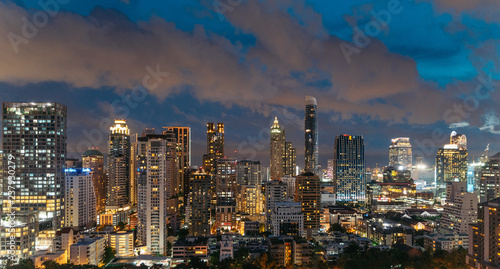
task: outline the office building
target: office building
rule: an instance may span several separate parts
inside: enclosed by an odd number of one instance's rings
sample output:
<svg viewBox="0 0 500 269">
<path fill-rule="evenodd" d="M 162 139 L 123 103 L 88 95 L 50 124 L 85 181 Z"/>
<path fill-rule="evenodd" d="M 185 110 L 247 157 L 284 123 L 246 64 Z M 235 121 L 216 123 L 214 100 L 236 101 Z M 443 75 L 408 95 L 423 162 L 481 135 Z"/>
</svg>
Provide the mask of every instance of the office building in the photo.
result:
<svg viewBox="0 0 500 269">
<path fill-rule="evenodd" d="M 68 168 L 64 170 L 66 174 L 65 189 L 65 226 L 70 227 L 75 227 L 90 228 L 95 226 L 96 220 L 96 198 L 92 176 L 90 173 L 90 168 L 76 169 L 72 168 Z"/>
<path fill-rule="evenodd" d="M 96 200 L 96 213 L 102 212 L 105 208 L 106 202 L 106 192 L 107 188 L 106 177 L 104 170 L 104 159 L 103 154 L 99 151 L 95 149 L 85 151 L 82 155 L 82 162 L 83 168 L 90 169 L 90 174 L 92 178 L 93 184 Z"/>
<path fill-rule="evenodd" d="M 317 102 L 315 98 L 311 96 L 306 96 L 305 99 L 305 163 L 304 168 L 306 171 L 310 171 L 314 173 L 318 173 L 317 169 L 318 163 L 318 135 L 317 106 Z"/>
<path fill-rule="evenodd" d="M 274 211 L 276 208 L 276 202 L 284 202 L 288 200 L 287 188 L 286 184 L 280 181 L 269 181 L 265 183 L 265 209 L 266 227 L 267 231 L 273 232 L 273 223 L 272 218 Z"/>
<path fill-rule="evenodd" d="M 456 136 L 454 131 L 450 139 L 450 143 L 439 149 L 436 158 L 436 198 L 445 198 L 446 184 L 454 181 L 467 182 L 467 168 L 468 152 L 466 146 L 466 142 L 465 135 Z"/>
<path fill-rule="evenodd" d="M 470 268 L 476 268 L 495 269 L 500 267 L 500 245 L 497 243 L 500 242 L 500 234 L 498 230 L 500 226 L 500 198 L 497 198 L 478 205 L 478 220 L 476 224 L 471 225 L 468 232 L 469 236 L 469 242 L 468 253 L 466 257 L 466 261 Z"/>
<path fill-rule="evenodd" d="M 304 215 L 304 229 L 308 237 L 311 237 L 311 235 L 319 230 L 320 226 L 321 211 L 320 194 L 321 189 L 320 184 L 319 176 L 315 175 L 311 172 L 306 172 L 296 177 L 295 202 L 300 202 L 302 206 L 302 210 Z"/>
<path fill-rule="evenodd" d="M 292 142 L 286 141 L 285 142 L 284 146 L 283 167 L 283 176 L 295 176 L 297 175 L 296 170 L 296 149 L 293 147 Z"/>
<path fill-rule="evenodd" d="M 207 153 L 203 157 L 203 169 L 208 173 L 215 175 L 216 173 L 216 168 L 217 160 L 224 157 L 224 123 L 217 123 L 216 127 L 214 123 L 207 123 Z"/>
<path fill-rule="evenodd" d="M 3 152 L 4 156 L 13 156 L 15 161 L 15 180 L 8 182 L 7 177 L 3 177 L 3 214 L 10 213 L 10 208 L 15 208 L 16 216 L 35 213 L 43 229 L 55 231 L 63 226 L 64 208 L 64 169 L 66 157 L 67 123 L 67 106 L 55 103 L 3 103 L 2 134 Z M 9 200 L 8 194 L 9 186 L 16 189 L 15 200 Z M 11 207 L 6 209 L 7 203 Z"/>
<path fill-rule="evenodd" d="M 130 202 L 130 135 L 130 131 L 125 120 L 115 120 L 114 125 L 110 127 L 109 139 L 108 164 L 108 176 L 107 197 L 106 202 L 108 206 L 124 206 Z"/>
<path fill-rule="evenodd" d="M 189 231 L 191 236 L 199 236 L 210 235 L 211 231 L 211 210 L 210 212 L 211 199 L 213 195 L 213 185 L 212 176 L 201 169 L 190 174 L 189 184 L 190 188 L 188 204 L 189 212 L 186 213 L 189 217 L 187 223 L 189 223 Z"/>
<path fill-rule="evenodd" d="M 216 230 L 236 230 L 236 195 L 237 191 L 236 172 L 237 163 L 236 159 L 226 158 L 222 158 L 217 160 L 216 168 L 217 170 L 215 181 L 216 207 L 216 224 L 215 226 Z"/>
<path fill-rule="evenodd" d="M 337 196 L 337 200 L 344 201 L 364 201 L 366 197 L 366 187 L 367 183 L 365 171 L 364 144 L 362 136 L 354 136 L 345 134 L 343 135 L 336 136 L 334 150 L 334 180 L 335 192 Z"/>
<path fill-rule="evenodd" d="M 304 215 L 302 211 L 302 207 L 301 203 L 297 202 L 277 202 L 274 210 L 272 219 L 273 233 L 274 236 L 293 236 L 302 237 L 304 234 Z"/>
<path fill-rule="evenodd" d="M 498 197 L 500 197 L 500 152 L 491 157 L 483 166 L 473 172 L 478 174 L 477 190 L 476 193 L 478 194 L 480 203 L 483 203 Z"/>
<path fill-rule="evenodd" d="M 283 161 L 285 161 L 283 157 L 285 152 L 285 132 L 281 129 L 278 120 L 276 116 L 274 122 L 271 127 L 270 142 L 270 166 L 271 180 L 278 180 L 283 176 L 284 168 L 283 170 L 284 165 Z"/>
<path fill-rule="evenodd" d="M 118 232 L 110 233 L 109 236 L 109 240 L 108 238 L 109 246 L 116 251 L 116 257 L 133 257 L 134 255 L 134 232 L 132 231 L 116 231 Z"/>
<path fill-rule="evenodd" d="M 166 135 L 160 135 L 149 133 L 142 137 L 138 138 L 138 164 L 138 205 L 138 239 L 140 243 L 146 245 L 146 252 L 153 255 L 165 255 L 167 244 L 167 230 L 168 224 L 172 224 L 172 218 L 177 213 L 176 195 L 178 195 L 178 167 L 176 151 L 176 142 L 171 142 L 172 138 Z"/>
<path fill-rule="evenodd" d="M 412 147 L 410 143 L 410 138 L 406 137 L 398 137 L 400 138 L 395 138 L 391 140 L 391 144 L 389 148 L 389 165 L 398 169 L 401 167 L 405 170 L 411 170 L 412 166 Z"/>
<path fill-rule="evenodd" d="M 477 194 L 467 192 L 467 182 L 453 182 L 447 184 L 447 190 L 446 201 L 442 215 L 440 225 L 442 230 L 449 230 L 451 233 L 464 234 L 468 233 L 469 224 L 470 225 L 477 223 L 478 199 Z"/>
<path fill-rule="evenodd" d="M 237 162 L 236 171 L 236 181 L 239 186 L 247 185 L 256 186 L 262 184 L 262 174 L 261 165 L 260 161 L 241 160 Z"/>
</svg>

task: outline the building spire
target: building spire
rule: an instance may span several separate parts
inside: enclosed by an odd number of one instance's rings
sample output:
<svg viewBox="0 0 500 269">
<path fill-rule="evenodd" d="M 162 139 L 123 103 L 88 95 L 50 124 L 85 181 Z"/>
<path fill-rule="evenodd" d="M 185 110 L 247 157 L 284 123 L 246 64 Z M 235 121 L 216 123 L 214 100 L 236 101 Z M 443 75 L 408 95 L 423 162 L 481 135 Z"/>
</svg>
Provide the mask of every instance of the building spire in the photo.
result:
<svg viewBox="0 0 500 269">
<path fill-rule="evenodd" d="M 275 119 L 272 127 L 270 128 L 275 129 L 280 129 L 280 126 L 276 115 L 275 118 Z"/>
</svg>

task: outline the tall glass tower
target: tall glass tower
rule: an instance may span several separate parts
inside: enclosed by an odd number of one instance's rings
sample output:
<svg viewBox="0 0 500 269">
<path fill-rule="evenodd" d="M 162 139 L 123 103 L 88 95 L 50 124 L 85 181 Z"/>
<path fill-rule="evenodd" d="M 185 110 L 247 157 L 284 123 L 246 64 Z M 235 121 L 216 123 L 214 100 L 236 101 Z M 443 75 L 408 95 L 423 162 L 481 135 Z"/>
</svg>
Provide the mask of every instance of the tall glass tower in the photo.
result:
<svg viewBox="0 0 500 269">
<path fill-rule="evenodd" d="M 365 199 L 367 182 L 366 178 L 363 136 L 354 136 L 345 134 L 337 136 L 335 140 L 334 161 L 333 160 L 334 183 L 337 199 L 341 201 L 359 201 Z"/>
<path fill-rule="evenodd" d="M 306 96 L 305 99 L 305 165 L 304 170 L 312 172 L 317 173 L 318 163 L 318 136 L 317 113 L 317 102 L 315 98 L 311 96 Z"/>
<path fill-rule="evenodd" d="M 40 223 L 40 227 L 49 230 L 56 230 L 62 227 L 63 223 L 64 201 L 64 173 L 67 145 L 67 106 L 55 103 L 3 103 L 2 132 L 3 149 L 5 170 L 8 166 L 5 160 L 11 155 L 14 168 L 14 176 L 9 183 L 7 177 L 3 176 L 3 213 L 8 213 L 12 210 L 16 211 L 16 220 L 21 219 L 21 215 L 36 214 Z M 7 194 L 14 189 L 15 196 L 14 200 Z M 5 208 L 5 204 L 10 204 L 9 208 Z"/>
</svg>

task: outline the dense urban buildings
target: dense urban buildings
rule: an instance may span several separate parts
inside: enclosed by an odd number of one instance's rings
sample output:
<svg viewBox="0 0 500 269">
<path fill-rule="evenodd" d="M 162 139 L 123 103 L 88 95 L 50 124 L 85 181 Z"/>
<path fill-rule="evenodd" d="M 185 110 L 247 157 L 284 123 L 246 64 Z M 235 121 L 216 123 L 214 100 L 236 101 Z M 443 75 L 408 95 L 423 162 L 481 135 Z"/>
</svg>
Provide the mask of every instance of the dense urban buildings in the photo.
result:
<svg viewBox="0 0 500 269">
<path fill-rule="evenodd" d="M 106 188 L 107 190 L 106 175 L 104 169 L 104 158 L 103 154 L 99 151 L 95 149 L 91 149 L 86 151 L 82 154 L 82 167 L 85 168 L 90 169 L 90 174 L 92 178 L 96 199 L 96 212 L 99 213 L 105 209 L 106 201 Z"/>
<path fill-rule="evenodd" d="M 270 140 L 270 174 L 271 180 L 278 180 L 284 176 L 294 176 L 296 167 L 296 151 L 293 147 L 291 142 L 285 140 L 285 130 L 283 130 L 279 124 L 277 116 L 275 118 L 274 122 L 271 127 Z"/>
<path fill-rule="evenodd" d="M 178 145 L 177 153 L 179 162 L 179 177 L 180 175 L 179 186 L 180 190 L 185 190 L 188 183 L 184 182 L 185 177 L 184 174 L 191 166 L 191 127 L 162 127 L 165 129 L 164 133 L 173 133 L 176 141 Z"/>
<path fill-rule="evenodd" d="M 110 206 L 123 206 L 130 202 L 130 131 L 125 120 L 115 120 L 114 125 L 110 127 L 109 139 L 108 164 L 108 174 L 107 197 L 106 203 Z"/>
<path fill-rule="evenodd" d="M 2 134 L 3 156 L 13 156 L 13 159 L 4 159 L 5 165 L 7 160 L 11 160 L 15 167 L 15 180 L 8 181 L 5 176 L 3 182 L 3 213 L 8 214 L 13 208 L 16 213 L 16 219 L 24 215 L 35 213 L 37 218 L 44 229 L 54 231 L 62 227 L 64 214 L 64 170 L 66 157 L 67 125 L 67 106 L 55 103 L 3 103 Z M 14 200 L 8 200 L 9 186 L 16 189 Z M 6 207 L 9 201 L 13 201 L 10 207 Z"/>
<path fill-rule="evenodd" d="M 447 184 L 447 190 L 446 201 L 441 219 L 441 229 L 449 230 L 450 233 L 467 234 L 470 225 L 477 223 L 478 198 L 477 194 L 467 192 L 467 182 L 452 182 Z"/>
<path fill-rule="evenodd" d="M 190 185 L 188 212 L 190 228 L 189 231 L 191 236 L 210 235 L 211 233 L 211 216 L 210 205 L 213 192 L 213 185 L 212 176 L 201 169 L 200 170 L 191 172 L 189 179 L 189 187 Z"/>
<path fill-rule="evenodd" d="M 273 230 L 273 214 L 276 208 L 276 203 L 283 202 L 288 200 L 287 188 L 287 184 L 283 182 L 279 181 L 270 181 L 265 183 L 265 210 L 266 230 L 272 232 Z M 295 189 L 294 192 L 295 194 Z"/>
<path fill-rule="evenodd" d="M 334 181 L 335 192 L 337 196 L 337 200 L 346 201 L 361 201 L 365 200 L 366 192 L 366 186 L 367 182 L 366 178 L 364 148 L 363 136 L 355 136 L 344 134 L 335 137 L 333 172 L 334 172 Z"/>
<path fill-rule="evenodd" d="M 389 150 L 389 166 L 396 167 L 402 166 L 406 170 L 411 170 L 412 166 L 412 147 L 410 143 L 410 138 L 406 137 L 401 137 L 399 138 L 395 138 L 391 140 L 391 144 Z"/>
<path fill-rule="evenodd" d="M 318 169 L 318 127 L 317 102 L 315 98 L 307 95 L 305 98 L 305 159 L 304 168 L 306 171 L 310 171 L 317 174 L 319 172 Z"/>
<path fill-rule="evenodd" d="M 237 191 L 236 174 L 237 160 L 230 158 L 222 158 L 217 160 L 216 168 L 217 170 L 215 181 L 216 207 L 216 215 L 215 226 L 216 230 L 232 230 L 236 229 L 236 199 Z"/>
<path fill-rule="evenodd" d="M 500 152 L 491 157 L 487 163 L 486 163 L 476 171 L 473 172 L 478 174 L 476 193 L 478 193 L 479 198 L 479 202 L 483 203 L 498 197 L 500 197 Z"/>
<path fill-rule="evenodd" d="M 436 187 L 435 196 L 438 198 L 445 198 L 446 192 L 446 184 L 455 181 L 467 182 L 467 168 L 468 153 L 465 135 L 458 135 L 453 131 L 450 138 L 450 143 L 439 149 L 436 158 Z"/>
</svg>

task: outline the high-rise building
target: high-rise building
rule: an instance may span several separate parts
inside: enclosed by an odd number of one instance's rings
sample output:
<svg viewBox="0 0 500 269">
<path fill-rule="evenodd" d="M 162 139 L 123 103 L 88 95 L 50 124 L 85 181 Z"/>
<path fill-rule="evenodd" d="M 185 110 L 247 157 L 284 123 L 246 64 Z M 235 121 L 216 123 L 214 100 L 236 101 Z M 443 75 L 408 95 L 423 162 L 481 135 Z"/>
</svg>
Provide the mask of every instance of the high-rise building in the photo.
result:
<svg viewBox="0 0 500 269">
<path fill-rule="evenodd" d="M 270 142 L 270 176 L 271 180 L 280 180 L 281 177 L 286 175 L 291 176 L 295 176 L 296 162 L 296 150 L 297 149 L 293 148 L 292 142 L 285 141 L 285 132 L 279 124 L 277 117 L 276 116 L 274 122 L 271 127 Z"/>
<path fill-rule="evenodd" d="M 65 226 L 87 228 L 94 227 L 96 220 L 96 194 L 94 190 L 94 186 L 90 168 L 74 169 L 76 168 L 68 168 L 64 170 L 66 174 L 65 191 Z"/>
<path fill-rule="evenodd" d="M 288 200 L 287 189 L 287 185 L 280 181 L 269 181 L 265 183 L 265 207 L 266 225 L 266 229 L 272 232 L 273 228 L 272 215 L 276 207 L 276 202 L 284 202 Z"/>
<path fill-rule="evenodd" d="M 167 227 L 177 209 L 175 201 L 175 197 L 178 193 L 177 185 L 178 171 L 178 167 L 176 151 L 176 143 L 171 141 L 176 139 L 164 135 L 147 134 L 143 137 L 138 138 L 138 192 L 138 238 L 139 242 L 147 246 L 147 253 L 161 255 L 165 255 L 167 248 Z"/>
<path fill-rule="evenodd" d="M 9 156 L 14 156 L 11 160 L 15 166 L 15 177 L 10 180 L 3 176 L 3 206 L 4 213 L 10 213 L 10 208 L 6 209 L 6 204 L 10 204 L 15 211 L 17 220 L 23 215 L 36 214 L 42 228 L 55 231 L 63 226 L 64 208 L 64 171 L 66 155 L 67 123 L 67 106 L 55 103 L 3 103 L 2 134 L 3 152 L 5 159 Z M 15 200 L 8 200 L 9 187 L 15 187 Z M 5 170 L 8 167 L 6 162 Z"/>
<path fill-rule="evenodd" d="M 110 127 L 109 139 L 108 166 L 108 176 L 107 197 L 106 202 L 108 206 L 116 206 L 120 207 L 129 203 L 130 201 L 130 131 L 125 120 L 115 120 L 114 125 Z"/>
<path fill-rule="evenodd" d="M 162 127 L 165 129 L 164 133 L 173 133 L 178 145 L 177 153 L 179 161 L 179 173 L 180 177 L 179 184 L 179 189 L 184 192 L 184 198 L 187 198 L 187 194 L 184 190 L 189 190 L 189 187 L 185 185 L 189 185 L 189 177 L 184 176 L 185 172 L 190 168 L 191 164 L 191 127 Z M 185 178 L 187 180 L 185 183 Z"/>
<path fill-rule="evenodd" d="M 320 228 L 321 208 L 320 194 L 321 190 L 319 176 L 315 175 L 311 172 L 306 172 L 296 177 L 296 181 L 295 196 L 295 202 L 300 202 L 302 205 L 302 209 L 304 216 L 304 229 L 306 232 L 308 237 L 311 237 L 313 233 L 317 232 Z"/>
<path fill-rule="evenodd" d="M 453 233 L 466 234 L 468 231 L 468 226 L 477 222 L 478 198 L 476 194 L 467 192 L 467 182 L 453 182 L 447 184 L 447 190 L 446 201 L 442 215 L 441 222 L 441 228 L 451 231 Z"/>
<path fill-rule="evenodd" d="M 137 133 L 130 135 L 130 156 L 129 171 L 130 180 L 129 178 L 130 194 L 130 204 L 132 205 L 136 205 L 138 201 L 138 197 L 137 168 L 137 158 L 138 142 L 137 144 L 138 135 Z"/>
<path fill-rule="evenodd" d="M 256 186 L 261 184 L 262 180 L 262 176 L 261 165 L 260 161 L 241 160 L 237 162 L 236 171 L 236 181 L 238 185 L 249 185 Z"/>
<path fill-rule="evenodd" d="M 454 181 L 467 182 L 467 168 L 468 152 L 466 148 L 466 140 L 465 135 L 456 136 L 454 131 L 450 138 L 450 143 L 439 149 L 436 158 L 436 193 L 435 197 L 441 198 L 445 198 L 446 184 Z"/>
<path fill-rule="evenodd" d="M 283 176 L 296 176 L 296 150 L 297 149 L 293 148 L 292 142 L 285 141 L 284 147 L 283 164 Z"/>
<path fill-rule="evenodd" d="M 335 192 L 337 196 L 337 200 L 346 201 L 354 201 L 365 200 L 367 179 L 366 181 L 365 167 L 364 148 L 363 136 L 353 136 L 345 134 L 343 135 L 336 136 L 334 150 L 334 182 Z"/>
<path fill-rule="evenodd" d="M 313 172 L 317 174 L 318 158 L 318 135 L 317 112 L 317 102 L 315 98 L 307 95 L 305 98 L 305 163 L 304 170 Z"/>
<path fill-rule="evenodd" d="M 281 129 L 278 120 L 276 116 L 274 122 L 271 127 L 270 142 L 270 166 L 271 180 L 278 180 L 282 177 L 284 170 L 283 168 L 284 166 L 283 162 L 284 160 L 283 156 L 285 155 L 285 132 Z"/>
<path fill-rule="evenodd" d="M 484 164 L 484 166 L 480 167 L 477 171 L 478 176 L 477 189 L 476 193 L 478 194 L 480 203 L 483 203 L 498 197 L 500 197 L 500 153 L 498 153 L 491 157 L 488 162 Z M 473 172 L 476 173 L 476 170 Z"/>
<path fill-rule="evenodd" d="M 216 168 L 217 170 L 215 181 L 216 207 L 216 220 L 215 226 L 216 230 L 223 229 L 228 230 L 232 230 L 236 229 L 236 195 L 237 191 L 236 174 L 237 160 L 230 158 L 221 158 L 217 160 Z"/>
<path fill-rule="evenodd" d="M 498 230 L 500 226 L 500 198 L 497 198 L 478 205 L 478 210 L 477 223 L 470 226 L 469 231 L 468 253 L 466 257 L 466 261 L 470 268 L 482 268 L 491 269 L 500 267 L 500 245 L 497 243 L 500 242 L 500 234 Z"/>
<path fill-rule="evenodd" d="M 189 184 L 190 188 L 188 205 L 189 209 L 189 231 L 191 236 L 199 236 L 210 235 L 211 231 L 211 223 L 210 206 L 213 188 L 212 176 L 201 169 L 190 173 Z"/>
<path fill-rule="evenodd" d="M 400 138 L 395 138 L 391 140 L 391 144 L 389 148 L 389 166 L 393 167 L 398 168 L 402 165 L 402 169 L 411 170 L 412 166 L 412 147 L 410 143 L 410 138 L 406 137 L 398 137 Z"/>
<path fill-rule="evenodd" d="M 216 129 L 214 123 L 207 123 L 207 153 L 203 157 L 203 167 L 205 171 L 213 175 L 217 174 L 216 173 L 216 168 L 217 160 L 224 157 L 224 123 L 217 123 L 217 127 Z"/>
<path fill-rule="evenodd" d="M 90 169 L 90 174 L 92 178 L 96 199 L 96 212 L 99 213 L 105 210 L 106 200 L 106 191 L 107 187 L 106 180 L 106 176 L 104 170 L 104 159 L 103 155 L 99 150 L 91 149 L 86 151 L 82 154 L 82 158 L 83 168 L 87 168 Z"/>
</svg>

